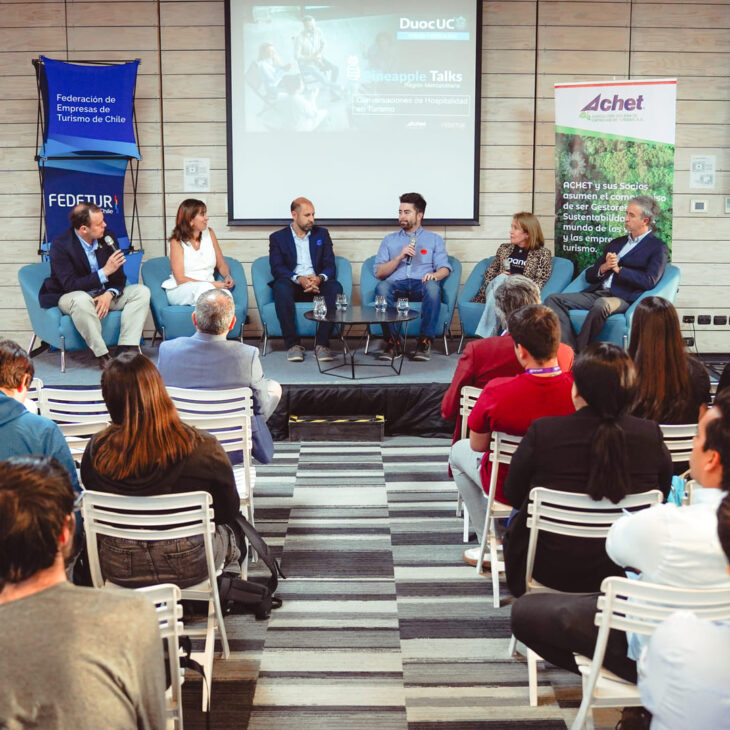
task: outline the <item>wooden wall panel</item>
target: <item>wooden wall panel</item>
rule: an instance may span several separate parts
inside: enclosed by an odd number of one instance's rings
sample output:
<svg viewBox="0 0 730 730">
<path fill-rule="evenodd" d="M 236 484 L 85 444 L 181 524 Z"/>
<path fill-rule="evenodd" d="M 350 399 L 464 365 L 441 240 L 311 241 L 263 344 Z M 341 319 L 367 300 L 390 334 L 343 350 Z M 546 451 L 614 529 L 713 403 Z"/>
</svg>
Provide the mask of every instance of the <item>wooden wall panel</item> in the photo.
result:
<svg viewBox="0 0 730 730">
<path fill-rule="evenodd" d="M 684 278 L 677 303 L 680 312 L 728 314 L 727 295 L 730 272 L 730 216 L 723 213 L 725 196 L 730 194 L 730 35 L 730 3 L 722 0 L 648 2 L 644 0 L 509 0 L 483 3 L 482 100 L 479 225 L 437 229 L 445 238 L 450 252 L 462 259 L 465 279 L 473 264 L 505 242 L 512 213 L 535 206 L 552 247 L 554 211 L 554 82 L 622 77 L 678 76 L 677 134 L 674 215 L 674 260 L 683 266 Z M 137 89 L 137 113 L 142 156 L 138 186 L 139 228 L 148 257 L 162 255 L 180 200 L 190 195 L 183 190 L 182 166 L 186 156 L 211 159 L 211 192 L 202 196 L 207 202 L 213 226 L 227 254 L 239 257 L 249 275 L 252 260 L 267 253 L 269 228 L 227 226 L 227 172 L 225 104 L 224 0 L 48 1 L 0 0 L 0 92 L 5 102 L 0 134 L 2 223 L 0 234 L 5 251 L 0 270 L 0 315 L 4 333 L 26 342 L 30 327 L 24 310 L 11 307 L 17 300 L 16 268 L 37 258 L 39 195 L 35 155 L 36 95 L 32 58 L 40 53 L 59 58 L 123 60 L 141 58 Z M 337 251 L 351 259 L 356 274 L 390 227 L 331 228 Z M 697 154 L 715 154 L 718 172 L 715 189 L 701 192 L 689 188 L 690 157 Z M 710 351 L 730 352 L 730 327 L 720 331 L 711 327 L 695 331 L 698 343 Z M 697 196 L 708 200 L 709 212 L 700 216 L 689 214 L 689 200 Z M 251 317 L 245 333 L 254 337 L 260 324 L 250 290 Z M 713 280 L 709 286 L 702 275 L 712 264 Z M 682 48 L 676 49 L 677 32 L 682 31 Z M 283 202 L 282 217 L 287 218 L 287 201 Z M 131 210 L 128 181 L 127 206 Z"/>
</svg>

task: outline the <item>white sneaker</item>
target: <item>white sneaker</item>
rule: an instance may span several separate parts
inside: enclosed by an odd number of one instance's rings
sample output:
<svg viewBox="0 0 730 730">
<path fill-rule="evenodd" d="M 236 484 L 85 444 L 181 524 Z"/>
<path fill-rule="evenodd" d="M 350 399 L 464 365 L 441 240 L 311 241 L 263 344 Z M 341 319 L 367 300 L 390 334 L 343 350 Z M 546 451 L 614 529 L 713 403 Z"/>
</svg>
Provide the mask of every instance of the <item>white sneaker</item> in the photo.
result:
<svg viewBox="0 0 730 730">
<path fill-rule="evenodd" d="M 478 560 L 480 551 L 480 547 L 476 547 L 465 550 L 463 554 L 463 559 L 466 564 L 472 566 L 476 567 Z M 490 568 L 490 560 L 486 556 L 487 553 L 485 551 L 485 556 L 483 560 L 483 568 Z"/>
</svg>

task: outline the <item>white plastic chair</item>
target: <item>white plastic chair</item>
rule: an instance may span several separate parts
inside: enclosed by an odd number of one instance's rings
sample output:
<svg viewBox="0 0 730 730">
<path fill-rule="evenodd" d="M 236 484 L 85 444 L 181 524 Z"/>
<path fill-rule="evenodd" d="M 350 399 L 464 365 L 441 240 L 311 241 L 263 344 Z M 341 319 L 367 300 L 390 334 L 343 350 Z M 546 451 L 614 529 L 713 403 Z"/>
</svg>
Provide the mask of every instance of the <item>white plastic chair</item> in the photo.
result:
<svg viewBox="0 0 730 730">
<path fill-rule="evenodd" d="M 86 535 L 86 543 L 92 582 L 95 587 L 112 587 L 114 583 L 103 578 L 99 560 L 97 536 L 102 535 L 136 541 L 150 541 L 202 537 L 204 543 L 208 574 L 205 580 L 193 586 L 181 589 L 181 595 L 184 600 L 206 601 L 208 606 L 206 628 L 186 628 L 184 634 L 192 636 L 205 636 L 205 646 L 202 655 L 193 653 L 203 666 L 207 682 L 203 682 L 202 711 L 210 708 L 209 688 L 211 683 L 216 629 L 219 633 L 224 658 L 228 659 L 230 652 L 219 597 L 216 576 L 220 571 L 215 567 L 212 540 L 215 528 L 211 494 L 204 492 L 195 492 L 158 496 L 134 497 L 86 491 L 82 503 L 82 512 Z"/>
<path fill-rule="evenodd" d="M 251 419 L 253 415 L 253 402 L 251 389 L 247 387 L 215 390 L 191 389 L 167 387 L 167 391 L 174 403 L 182 420 L 189 425 L 213 434 L 227 453 L 243 451 L 243 463 L 233 467 L 237 490 L 248 521 L 254 525 L 254 512 L 253 491 L 255 483 L 255 469 L 251 460 L 252 439 L 251 434 Z"/>
<path fill-rule="evenodd" d="M 43 382 L 40 378 L 34 377 L 29 385 L 28 390 L 26 403 L 26 407 L 28 407 L 27 403 L 30 401 L 35 405 L 35 412 L 39 414 L 41 413 L 40 400 L 41 402 L 41 392 L 43 388 Z"/>
<path fill-rule="evenodd" d="M 182 686 L 184 679 L 184 670 L 180 665 L 180 658 L 179 637 L 183 631 L 182 617 L 183 611 L 180 603 L 181 593 L 180 588 L 174 584 L 167 583 L 136 589 L 136 592 L 142 595 L 154 605 L 156 611 L 161 638 L 166 643 L 167 653 L 166 659 L 170 680 L 170 685 L 165 694 L 166 713 L 167 721 L 166 725 L 168 730 L 183 730 Z"/>
<path fill-rule="evenodd" d="M 536 592 L 561 592 L 541 584 L 532 577 L 539 535 L 540 531 L 572 537 L 604 540 L 614 522 L 624 514 L 624 510 L 635 511 L 662 503 L 663 494 L 658 490 L 628 495 L 616 505 L 607 499 L 596 501 L 587 495 L 547 489 L 542 487 L 536 487 L 531 490 L 528 506 L 527 526 L 530 531 L 526 560 L 525 593 Z M 538 655 L 527 647 L 529 702 L 531 706 L 537 706 L 537 665 Z M 510 656 L 514 651 L 516 640 L 513 635 L 510 645 Z"/>
<path fill-rule="evenodd" d="M 460 392 L 460 419 L 461 423 L 460 432 L 460 439 L 464 439 L 468 437 L 469 431 L 467 423 L 468 418 L 482 391 L 480 388 L 473 386 L 463 386 Z M 461 493 L 457 491 L 457 498 L 456 517 L 460 516 L 463 512 L 463 543 L 469 542 L 469 517 L 467 507 L 462 503 Z"/>
<path fill-rule="evenodd" d="M 59 423 L 75 423 L 87 421 L 109 421 L 109 414 L 100 389 L 78 389 L 43 387 L 40 391 L 40 414 Z"/>
<path fill-rule="evenodd" d="M 96 421 L 87 421 L 75 423 L 57 423 L 68 445 L 75 462 L 79 465 L 87 444 L 92 436 L 108 427 L 110 421 L 106 420 L 100 420 Z"/>
<path fill-rule="evenodd" d="M 512 507 L 496 500 L 495 495 L 498 473 L 500 464 L 510 465 L 513 454 L 521 441 L 522 437 L 494 431 L 491 435 L 489 459 L 491 463 L 489 491 L 487 497 L 487 507 L 485 521 L 476 568 L 477 574 L 483 574 L 483 560 L 488 547 L 490 557 L 493 595 L 493 606 L 499 609 L 500 601 L 499 574 L 505 570 L 504 562 L 500 555 L 502 547 L 497 540 L 495 528 L 495 520 L 508 518 L 512 512 Z"/>
<path fill-rule="evenodd" d="M 670 453 L 673 463 L 684 462 L 688 462 L 692 449 L 693 438 L 697 432 L 697 423 L 692 424 L 660 424 L 660 428 L 662 432 L 664 443 Z"/>
<path fill-rule="evenodd" d="M 583 679 L 583 695 L 580 707 L 571 729 L 593 728 L 592 709 L 596 707 L 621 707 L 642 705 L 637 685 L 624 680 L 602 667 L 609 633 L 612 629 L 648 636 L 653 633 L 658 624 L 678 610 L 687 610 L 704 619 L 714 621 L 730 621 L 730 590 L 723 588 L 703 590 L 676 588 L 618 577 L 607 577 L 600 586 L 604 595 L 599 596 L 595 621 L 599 631 L 592 660 L 576 654 L 576 660 Z"/>
</svg>

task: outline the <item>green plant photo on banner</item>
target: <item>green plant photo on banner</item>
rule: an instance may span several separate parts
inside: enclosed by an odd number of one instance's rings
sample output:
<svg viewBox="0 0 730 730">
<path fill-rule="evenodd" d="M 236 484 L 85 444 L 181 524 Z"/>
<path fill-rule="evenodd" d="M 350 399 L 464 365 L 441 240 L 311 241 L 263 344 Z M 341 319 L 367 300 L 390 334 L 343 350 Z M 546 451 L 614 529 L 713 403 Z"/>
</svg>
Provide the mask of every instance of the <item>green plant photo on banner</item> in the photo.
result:
<svg viewBox="0 0 730 730">
<path fill-rule="evenodd" d="M 628 201 L 636 195 L 649 195 L 658 202 L 661 212 L 655 224 L 656 235 L 667 243 L 671 254 L 673 176 L 674 172 L 674 146 L 666 143 L 645 141 L 587 132 L 583 130 L 564 132 L 556 130 L 556 193 L 555 254 L 575 261 L 577 273 L 590 265 L 600 256 L 609 241 L 625 234 L 624 215 Z"/>
</svg>

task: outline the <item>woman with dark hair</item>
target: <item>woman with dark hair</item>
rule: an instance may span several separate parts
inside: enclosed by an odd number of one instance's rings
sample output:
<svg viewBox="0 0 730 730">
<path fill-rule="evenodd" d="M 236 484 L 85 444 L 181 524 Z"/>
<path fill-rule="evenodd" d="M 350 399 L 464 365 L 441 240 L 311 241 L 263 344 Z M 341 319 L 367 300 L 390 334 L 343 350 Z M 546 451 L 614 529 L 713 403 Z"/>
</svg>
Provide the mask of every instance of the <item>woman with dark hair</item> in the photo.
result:
<svg viewBox="0 0 730 730">
<path fill-rule="evenodd" d="M 519 212 L 514 215 L 510 228 L 510 242 L 499 246 L 493 260 L 484 273 L 484 280 L 478 292 L 470 301 L 486 304 L 475 333 L 484 338 L 499 334 L 499 323 L 494 300 L 494 293 L 509 275 L 519 274 L 531 279 L 541 289 L 550 277 L 552 269 L 552 254 L 544 245 L 544 238 L 538 218 L 529 212 Z"/>
<path fill-rule="evenodd" d="M 174 305 L 194 305 L 199 295 L 212 288 L 233 289 L 235 284 L 214 232 L 208 226 L 208 217 L 205 202 L 195 199 L 186 199 L 180 205 L 177 212 L 176 223 L 170 238 L 170 253 L 171 275 L 161 286 L 166 290 L 169 304 Z M 224 281 L 217 281 L 214 274 L 216 269 L 224 277 Z"/>
<path fill-rule="evenodd" d="M 213 436 L 185 425 L 180 419 L 154 364 L 142 354 L 126 353 L 107 363 L 101 378 L 102 393 L 112 421 L 111 425 L 91 439 L 82 458 L 81 475 L 86 489 L 138 497 L 200 491 L 208 491 L 212 496 L 216 527 L 213 542 L 216 566 L 233 563 L 241 559 L 241 541 L 232 528 L 241 506 L 230 462 L 224 450 Z M 208 573 L 202 538 L 183 538 L 145 543 L 100 535 L 99 549 L 102 574 L 116 583 L 131 587 L 171 581 L 182 587 L 193 585 L 204 579 Z"/>
<path fill-rule="evenodd" d="M 525 592 L 526 557 L 529 534 L 527 527 L 527 508 L 530 490 L 536 486 L 589 495 L 595 500 L 608 499 L 616 505 L 627 495 L 657 489 L 667 495 L 671 485 L 672 464 L 658 425 L 653 422 L 626 415 L 634 399 L 635 370 L 627 353 L 611 343 L 595 343 L 588 346 L 575 361 L 572 371 L 574 382 L 572 393 L 576 411 L 570 415 L 537 419 L 532 423 L 513 457 L 504 486 L 504 495 L 512 506 L 520 510 L 510 523 L 504 543 L 507 584 L 514 595 L 518 596 Z M 537 581 L 553 589 L 570 592 L 590 592 L 599 590 L 602 580 L 609 575 L 623 575 L 623 571 L 607 557 L 603 541 L 563 536 L 547 533 L 539 535 L 533 574 Z"/>
<path fill-rule="evenodd" d="M 632 321 L 629 352 L 637 371 L 637 383 L 636 398 L 631 411 L 636 416 L 649 419 L 661 424 L 682 424 L 697 423 L 705 411 L 710 400 L 710 378 L 702 363 L 687 352 L 681 334 L 679 320 L 674 306 L 665 298 L 650 295 L 639 302 L 634 313 Z"/>
</svg>

